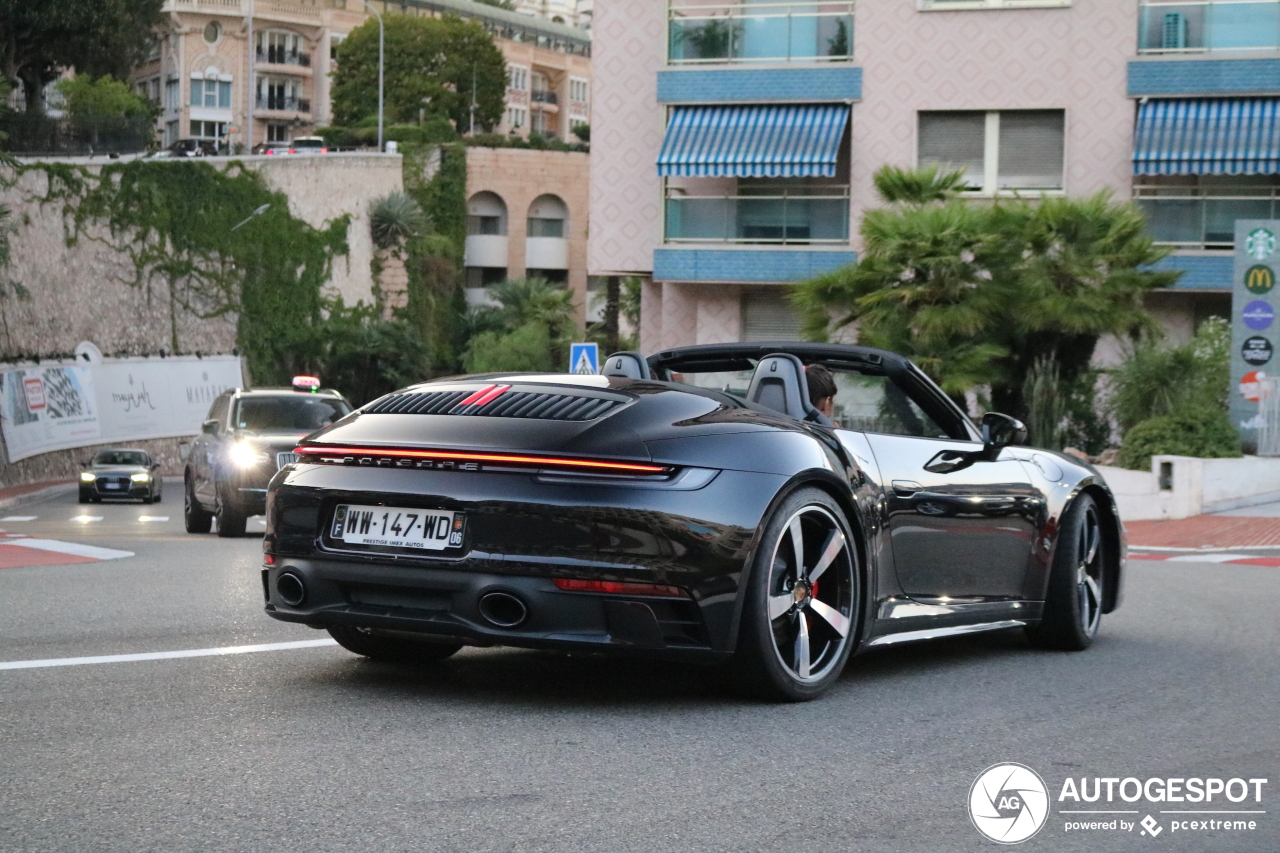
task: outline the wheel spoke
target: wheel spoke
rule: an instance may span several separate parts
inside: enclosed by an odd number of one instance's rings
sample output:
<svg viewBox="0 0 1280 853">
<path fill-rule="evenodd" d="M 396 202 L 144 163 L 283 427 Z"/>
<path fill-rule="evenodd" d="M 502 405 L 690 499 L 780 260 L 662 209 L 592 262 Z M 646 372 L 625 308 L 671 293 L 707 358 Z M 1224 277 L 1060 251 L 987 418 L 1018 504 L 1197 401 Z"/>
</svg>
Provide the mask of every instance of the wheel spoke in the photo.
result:
<svg viewBox="0 0 1280 853">
<path fill-rule="evenodd" d="M 830 625 L 842 638 L 847 636 L 850 626 L 850 621 L 838 611 L 825 603 L 817 599 L 811 599 L 808 606 L 820 617 Z"/>
<path fill-rule="evenodd" d="M 841 530 L 833 529 L 830 534 L 824 547 L 822 554 L 808 576 L 809 581 L 817 581 L 839 554 L 843 551 L 845 544 L 845 539 Z"/>
<path fill-rule="evenodd" d="M 798 515 L 791 520 L 789 527 L 789 532 L 795 555 L 794 566 L 796 580 L 801 580 L 805 578 L 803 533 L 801 527 L 800 515 Z"/>
<path fill-rule="evenodd" d="M 1097 554 L 1100 539 L 1098 526 L 1091 516 L 1087 518 L 1083 535 L 1084 541 L 1084 552 L 1083 561 L 1085 565 L 1092 565 Z"/>
<path fill-rule="evenodd" d="M 770 597 L 768 603 L 768 617 L 771 622 L 784 615 L 791 609 L 795 602 L 792 594 L 789 593 Z"/>
<path fill-rule="evenodd" d="M 810 677 L 810 651 L 809 636 L 805 614 L 801 612 L 796 614 L 798 629 L 798 633 L 794 649 L 794 667 L 799 677 L 806 679 Z"/>
<path fill-rule="evenodd" d="M 1096 580 L 1091 575 L 1085 574 L 1085 584 L 1089 597 L 1092 599 L 1094 608 L 1101 608 L 1101 595 L 1099 586 Z"/>
</svg>

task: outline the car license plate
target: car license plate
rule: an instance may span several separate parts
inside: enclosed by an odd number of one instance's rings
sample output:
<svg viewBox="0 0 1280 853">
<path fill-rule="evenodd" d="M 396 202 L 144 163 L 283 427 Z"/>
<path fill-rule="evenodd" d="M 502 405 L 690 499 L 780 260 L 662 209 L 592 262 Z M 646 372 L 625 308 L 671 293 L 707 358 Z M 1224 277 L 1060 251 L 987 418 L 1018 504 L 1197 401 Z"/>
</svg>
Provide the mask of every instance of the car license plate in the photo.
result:
<svg viewBox="0 0 1280 853">
<path fill-rule="evenodd" d="M 339 505 L 335 512 L 331 533 L 333 539 L 346 543 L 366 546 L 434 550 L 462 546 L 465 518 L 463 513 L 450 511 L 378 506 L 352 505 Z"/>
<path fill-rule="evenodd" d="M 122 486 L 118 483 L 109 483 L 111 482 L 103 484 L 105 489 L 120 489 Z"/>
</svg>

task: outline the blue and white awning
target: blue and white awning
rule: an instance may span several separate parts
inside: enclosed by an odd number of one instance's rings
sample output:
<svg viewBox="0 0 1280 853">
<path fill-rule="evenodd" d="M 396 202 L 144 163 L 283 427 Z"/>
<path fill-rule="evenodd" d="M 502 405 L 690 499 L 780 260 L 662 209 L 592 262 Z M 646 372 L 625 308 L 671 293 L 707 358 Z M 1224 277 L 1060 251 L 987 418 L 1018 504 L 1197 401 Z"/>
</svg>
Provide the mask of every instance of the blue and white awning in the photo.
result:
<svg viewBox="0 0 1280 853">
<path fill-rule="evenodd" d="M 659 175 L 693 177 L 834 177 L 841 143 L 850 112 L 849 106 L 842 104 L 818 105 L 738 106 L 687 106 L 674 108 L 657 161 Z"/>
<path fill-rule="evenodd" d="M 1153 100 L 1139 106 L 1135 135 L 1134 175 L 1212 174 L 1217 175 L 1280 174 L 1280 99 L 1270 98 Z"/>
</svg>

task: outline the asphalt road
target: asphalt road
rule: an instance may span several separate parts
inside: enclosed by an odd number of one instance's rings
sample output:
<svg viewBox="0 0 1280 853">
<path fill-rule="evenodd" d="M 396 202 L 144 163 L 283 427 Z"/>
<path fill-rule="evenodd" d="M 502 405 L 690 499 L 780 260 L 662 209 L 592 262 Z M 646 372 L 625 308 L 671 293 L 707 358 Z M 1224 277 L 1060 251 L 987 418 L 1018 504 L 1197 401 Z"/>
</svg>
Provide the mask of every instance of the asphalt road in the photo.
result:
<svg viewBox="0 0 1280 853">
<path fill-rule="evenodd" d="M 333 646 L 223 656 L 0 670 L 0 850 L 7 851 L 734 851 L 989 851 L 1001 848 L 978 834 L 965 810 L 971 784 L 986 767 L 1016 761 L 1039 771 L 1051 793 L 1045 829 L 1018 849 L 1048 851 L 1280 851 L 1280 568 L 1139 560 L 1131 564 L 1125 607 L 1103 621 L 1101 637 L 1085 654 L 1039 653 L 1013 632 L 886 649 L 858 657 L 826 699 L 802 705 L 762 705 L 735 698 L 703 670 L 643 662 L 565 656 L 506 649 L 466 650 L 440 666 L 415 668 L 367 662 Z M 258 540 L 185 535 L 181 528 L 180 490 L 171 486 L 162 505 L 77 505 L 72 496 L 2 511 L 0 516 L 36 515 L 35 521 L 0 521 L 3 530 L 130 551 L 136 556 L 104 562 L 0 569 L 0 662 L 181 650 L 321 639 L 319 631 L 269 620 L 262 612 Z M 1267 777 L 1261 802 L 1213 806 L 1264 810 L 1252 832 L 1067 832 L 1057 796 L 1066 777 Z M 1140 803 L 1129 821 L 1150 814 L 1167 825 L 1159 807 Z"/>
</svg>

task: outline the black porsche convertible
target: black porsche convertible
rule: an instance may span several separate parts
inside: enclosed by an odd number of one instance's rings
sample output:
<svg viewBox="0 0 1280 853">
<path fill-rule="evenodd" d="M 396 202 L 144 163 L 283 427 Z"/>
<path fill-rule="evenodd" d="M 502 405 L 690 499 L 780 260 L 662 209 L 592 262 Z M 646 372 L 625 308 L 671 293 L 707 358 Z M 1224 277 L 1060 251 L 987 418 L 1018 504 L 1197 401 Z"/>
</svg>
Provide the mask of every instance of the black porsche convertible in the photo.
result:
<svg viewBox="0 0 1280 853">
<path fill-rule="evenodd" d="M 1020 446 L 1026 429 L 1008 415 L 986 414 L 977 426 L 924 373 L 902 356 L 865 347 L 798 343 L 739 343 L 610 355 L 600 376 L 515 374 L 459 377 L 417 385 L 380 398 L 306 439 L 269 485 L 263 590 L 271 617 L 327 629 L 344 648 L 376 659 L 439 660 L 470 644 L 653 655 L 723 665 L 754 692 L 789 700 L 813 699 L 834 684 L 852 653 L 886 644 L 1019 627 L 1040 647 L 1078 651 L 1091 645 L 1101 618 L 1120 604 L 1127 545 L 1113 496 L 1098 472 L 1076 458 Z M 804 370 L 820 363 L 834 375 L 837 392 L 830 421 L 810 401 Z"/>
</svg>

